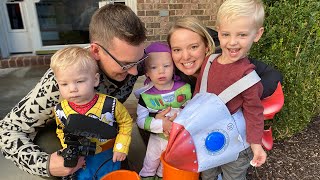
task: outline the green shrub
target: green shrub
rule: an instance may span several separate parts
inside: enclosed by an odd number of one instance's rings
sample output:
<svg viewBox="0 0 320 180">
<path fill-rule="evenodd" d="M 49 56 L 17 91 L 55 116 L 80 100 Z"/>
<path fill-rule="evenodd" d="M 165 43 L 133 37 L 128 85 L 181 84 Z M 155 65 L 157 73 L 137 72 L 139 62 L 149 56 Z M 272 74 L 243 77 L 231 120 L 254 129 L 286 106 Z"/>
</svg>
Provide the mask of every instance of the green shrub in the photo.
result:
<svg viewBox="0 0 320 180">
<path fill-rule="evenodd" d="M 265 0 L 266 9 L 265 32 L 257 45 L 254 45 L 249 56 L 264 60 L 268 64 L 275 66 L 284 75 L 284 81 L 283 85 L 285 97 L 285 104 L 282 110 L 273 121 L 273 131 L 277 139 L 291 136 L 305 128 L 314 116 L 318 116 L 320 112 L 319 104 L 320 104 L 320 30 L 320 4 L 319 0 L 280 0 L 276 1 Z"/>
</svg>

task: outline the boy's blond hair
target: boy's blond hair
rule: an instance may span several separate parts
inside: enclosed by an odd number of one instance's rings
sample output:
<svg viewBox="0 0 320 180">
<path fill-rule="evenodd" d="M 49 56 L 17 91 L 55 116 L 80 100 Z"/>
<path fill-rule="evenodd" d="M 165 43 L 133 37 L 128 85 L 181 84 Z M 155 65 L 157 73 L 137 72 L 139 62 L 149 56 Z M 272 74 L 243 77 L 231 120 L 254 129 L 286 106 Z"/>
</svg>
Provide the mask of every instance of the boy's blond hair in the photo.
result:
<svg viewBox="0 0 320 180">
<path fill-rule="evenodd" d="M 81 69 L 86 69 L 91 70 L 96 73 L 100 70 L 99 69 L 96 61 L 91 55 L 89 51 L 80 47 L 76 46 L 71 46 L 64 48 L 57 51 L 51 58 L 50 68 L 54 71 L 52 72 L 56 72 L 59 70 L 63 70 L 69 67 L 69 66 L 76 65 Z"/>
<path fill-rule="evenodd" d="M 168 33 L 167 41 L 170 47 L 171 47 L 171 45 L 170 41 L 172 33 L 176 30 L 181 28 L 190 30 L 200 35 L 208 48 L 208 53 L 207 51 L 206 55 L 209 55 L 215 52 L 215 45 L 213 40 L 209 33 L 208 33 L 206 29 L 200 21 L 200 20 L 194 17 L 185 17 L 178 19 L 171 27 Z"/>
<path fill-rule="evenodd" d="M 252 17 L 255 23 L 257 29 L 263 26 L 264 18 L 265 15 L 263 2 L 260 0 L 226 0 L 220 7 L 217 14 L 217 20 L 216 25 L 219 26 L 224 20 L 228 21 L 232 21 L 238 17 Z"/>
</svg>

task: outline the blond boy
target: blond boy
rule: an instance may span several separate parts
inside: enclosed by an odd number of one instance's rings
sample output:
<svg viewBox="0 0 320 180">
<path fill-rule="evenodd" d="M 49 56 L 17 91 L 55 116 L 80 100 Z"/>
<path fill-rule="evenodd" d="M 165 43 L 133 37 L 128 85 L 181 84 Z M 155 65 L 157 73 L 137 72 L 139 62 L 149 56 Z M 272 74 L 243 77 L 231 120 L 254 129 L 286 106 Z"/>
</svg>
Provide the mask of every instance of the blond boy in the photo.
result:
<svg viewBox="0 0 320 180">
<path fill-rule="evenodd" d="M 219 94 L 225 89 L 255 69 L 255 66 L 250 63 L 247 55 L 253 43 L 258 41 L 263 34 L 264 8 L 261 0 L 226 0 L 219 9 L 217 16 L 217 28 L 222 54 L 213 61 L 208 74 L 208 92 Z M 237 160 L 212 169 L 207 170 L 202 173 L 202 179 L 207 180 L 216 178 L 222 171 L 223 179 L 246 179 L 247 168 L 251 165 L 259 167 L 266 161 L 266 154 L 261 145 L 263 129 L 264 127 L 263 108 L 260 99 L 263 89 L 262 85 L 260 82 L 245 90 L 226 104 L 231 114 L 235 113 L 241 109 L 244 116 L 246 127 L 246 140 L 251 147 L 241 151 Z M 199 82 L 196 88 L 196 93 L 199 89 Z"/>
<path fill-rule="evenodd" d="M 86 157 L 86 168 L 80 169 L 77 173 L 78 179 L 90 179 L 96 174 L 99 179 L 106 174 L 120 168 L 120 161 L 123 161 L 127 156 L 131 139 L 132 123 L 132 119 L 126 109 L 116 98 L 96 92 L 95 87 L 99 86 L 99 72 L 97 63 L 90 54 L 90 52 L 80 47 L 70 46 L 56 52 L 52 57 L 50 66 L 54 73 L 59 87 L 59 90 L 63 99 L 55 108 L 56 121 L 57 125 L 57 135 L 64 149 L 68 146 L 64 143 L 64 132 L 63 130 L 66 124 L 68 116 L 72 114 L 82 114 L 93 118 L 93 120 L 99 120 L 111 126 L 118 127 L 119 131 L 115 139 L 102 139 L 92 138 L 91 141 L 96 143 L 96 155 Z M 83 159 L 80 158 L 78 164 L 83 164 Z M 100 168 L 100 165 L 105 162 L 107 163 Z"/>
</svg>

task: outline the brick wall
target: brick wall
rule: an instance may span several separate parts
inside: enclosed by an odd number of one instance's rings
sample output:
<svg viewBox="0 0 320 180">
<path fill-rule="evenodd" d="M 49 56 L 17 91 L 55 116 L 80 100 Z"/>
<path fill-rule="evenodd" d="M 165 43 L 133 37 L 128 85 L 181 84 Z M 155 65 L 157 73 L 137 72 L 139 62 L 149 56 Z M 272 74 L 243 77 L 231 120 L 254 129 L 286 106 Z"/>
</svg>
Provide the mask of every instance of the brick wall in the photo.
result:
<svg viewBox="0 0 320 180">
<path fill-rule="evenodd" d="M 215 25 L 216 15 L 217 11 L 223 0 L 137 0 L 137 13 L 140 18 L 144 22 L 147 29 L 147 41 L 166 41 L 168 29 L 170 28 L 172 22 L 181 17 L 186 16 L 192 16 L 196 17 L 202 21 L 204 25 L 213 28 Z"/>
<path fill-rule="evenodd" d="M 22 56 L 22 55 L 20 56 L 11 56 L 10 58 L 6 59 L 0 59 L 0 69 L 7 68 L 23 67 L 28 66 L 48 66 L 50 65 L 50 61 L 51 55 L 28 55 Z"/>
</svg>

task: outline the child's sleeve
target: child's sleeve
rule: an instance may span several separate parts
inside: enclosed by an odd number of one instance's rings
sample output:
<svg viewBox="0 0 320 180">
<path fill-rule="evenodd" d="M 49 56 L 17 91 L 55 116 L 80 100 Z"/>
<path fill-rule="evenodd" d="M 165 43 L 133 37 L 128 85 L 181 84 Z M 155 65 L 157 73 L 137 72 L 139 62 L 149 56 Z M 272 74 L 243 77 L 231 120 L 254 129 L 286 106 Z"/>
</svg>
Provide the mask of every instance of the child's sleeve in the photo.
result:
<svg viewBox="0 0 320 180">
<path fill-rule="evenodd" d="M 131 141 L 131 136 L 133 124 L 133 121 L 128 111 L 124 106 L 122 103 L 117 100 L 116 99 L 115 118 L 119 128 L 119 132 L 116 138 L 116 139 L 114 147 L 114 152 L 121 152 L 127 154 L 128 154 L 129 148 Z"/>
<path fill-rule="evenodd" d="M 246 130 L 247 142 L 251 144 L 261 144 L 262 142 L 262 137 L 264 126 L 263 107 L 260 99 L 263 89 L 262 85 L 259 81 L 258 83 L 254 85 L 242 93 L 242 96 L 244 100 L 242 107 L 243 112 L 246 122 Z"/>
<path fill-rule="evenodd" d="M 163 133 L 162 119 L 155 119 L 154 117 L 150 116 L 149 110 L 148 109 L 143 101 L 142 97 L 140 96 L 138 105 L 137 106 L 137 123 L 138 127 L 147 131 L 149 131 L 153 133 Z"/>
</svg>

